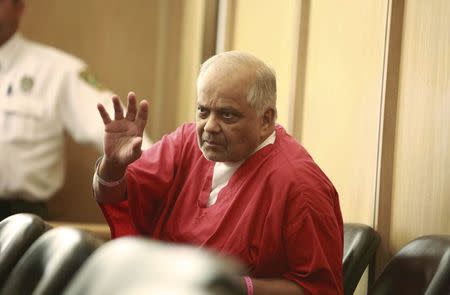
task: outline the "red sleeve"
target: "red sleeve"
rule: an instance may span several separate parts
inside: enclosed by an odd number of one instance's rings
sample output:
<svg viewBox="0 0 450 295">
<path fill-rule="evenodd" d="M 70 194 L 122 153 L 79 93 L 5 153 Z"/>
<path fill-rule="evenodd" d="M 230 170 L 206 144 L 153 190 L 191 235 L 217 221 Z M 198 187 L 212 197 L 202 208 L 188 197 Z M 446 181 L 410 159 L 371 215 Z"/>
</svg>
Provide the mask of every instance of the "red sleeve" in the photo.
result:
<svg viewBox="0 0 450 295">
<path fill-rule="evenodd" d="M 299 284 L 303 289 L 306 294 L 319 294 L 323 295 L 330 294 L 343 294 L 342 263 L 343 243 L 342 220 L 340 216 L 336 216 L 334 212 L 334 203 L 328 197 L 318 196 L 317 194 L 313 197 L 303 195 L 292 201 L 298 205 L 291 204 L 288 209 L 284 234 L 288 262 L 290 271 L 284 274 L 285 278 Z"/>
<path fill-rule="evenodd" d="M 99 204 L 111 230 L 111 236 L 114 238 L 126 235 L 147 234 L 151 234 L 154 227 L 160 210 L 166 201 L 168 192 L 172 185 L 180 161 L 180 157 L 185 129 L 192 130 L 192 126 L 188 125 L 183 125 L 174 132 L 165 136 L 143 153 L 141 157 L 127 168 L 127 193 L 128 199 L 122 202 L 113 204 Z"/>
<path fill-rule="evenodd" d="M 126 200 L 116 204 L 112 204 L 98 203 L 101 209 L 110 228 L 111 234 L 112 239 L 123 236 L 132 235 L 137 235 L 138 233 L 129 215 L 128 206 L 128 201 Z"/>
</svg>

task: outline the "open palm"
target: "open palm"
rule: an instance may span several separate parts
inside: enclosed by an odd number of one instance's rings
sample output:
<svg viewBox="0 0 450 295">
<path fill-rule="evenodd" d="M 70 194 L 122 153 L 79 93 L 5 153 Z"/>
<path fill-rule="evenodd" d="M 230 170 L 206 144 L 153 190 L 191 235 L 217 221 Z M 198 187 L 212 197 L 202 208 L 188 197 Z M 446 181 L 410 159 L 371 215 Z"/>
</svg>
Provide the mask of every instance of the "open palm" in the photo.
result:
<svg viewBox="0 0 450 295">
<path fill-rule="evenodd" d="M 144 100 L 137 105 L 136 95 L 131 91 L 127 98 L 128 103 L 127 112 L 125 116 L 123 109 L 120 103 L 119 97 L 115 96 L 112 97 L 114 108 L 114 119 L 112 120 L 102 104 L 98 104 L 97 108 L 105 125 L 104 147 L 105 159 L 114 163 L 118 166 L 125 167 L 140 157 L 143 133 L 148 117 L 148 103 Z"/>
</svg>

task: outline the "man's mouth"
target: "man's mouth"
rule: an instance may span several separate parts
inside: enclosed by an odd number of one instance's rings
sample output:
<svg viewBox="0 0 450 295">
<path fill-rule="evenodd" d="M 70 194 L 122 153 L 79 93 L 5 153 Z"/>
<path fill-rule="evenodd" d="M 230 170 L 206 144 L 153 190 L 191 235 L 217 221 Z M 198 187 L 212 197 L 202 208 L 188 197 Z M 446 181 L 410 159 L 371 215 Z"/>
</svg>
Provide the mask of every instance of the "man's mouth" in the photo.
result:
<svg viewBox="0 0 450 295">
<path fill-rule="evenodd" d="M 203 145 L 206 147 L 219 147 L 224 145 L 218 141 L 213 140 L 209 139 L 204 139 L 203 141 Z"/>
<path fill-rule="evenodd" d="M 209 146 L 220 146 L 222 145 L 218 143 L 213 141 L 204 141 L 204 145 Z"/>
</svg>

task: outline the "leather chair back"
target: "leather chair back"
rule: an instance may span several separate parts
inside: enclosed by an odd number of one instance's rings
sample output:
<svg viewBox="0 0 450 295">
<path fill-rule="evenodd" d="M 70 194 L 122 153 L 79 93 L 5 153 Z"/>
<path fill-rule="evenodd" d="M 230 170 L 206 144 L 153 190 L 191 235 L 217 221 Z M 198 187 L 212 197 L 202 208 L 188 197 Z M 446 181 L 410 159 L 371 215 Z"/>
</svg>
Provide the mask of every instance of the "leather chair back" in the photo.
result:
<svg viewBox="0 0 450 295">
<path fill-rule="evenodd" d="M 7 279 L 0 294 L 14 294 L 19 295 L 23 294 L 44 295 L 59 295 L 78 269 L 87 258 L 102 242 L 89 234 L 78 229 L 67 227 L 59 227 L 48 231 L 34 242 L 18 262 Z"/>
<path fill-rule="evenodd" d="M 344 223 L 344 242 L 343 265 L 344 289 L 344 293 L 347 295 L 352 294 L 357 286 L 365 270 L 374 257 L 376 251 L 380 242 L 380 238 L 379 234 L 367 225 L 355 223 Z"/>
<path fill-rule="evenodd" d="M 6 277 L 32 243 L 47 230 L 51 227 L 43 221 L 39 216 L 31 214 L 20 213 L 7 217 L 0 222 L 0 287 L 2 286 Z"/>
<path fill-rule="evenodd" d="M 195 295 L 208 294 L 242 294 L 233 283 L 234 276 L 240 273 L 237 266 L 232 262 L 218 258 L 205 250 L 187 246 L 164 243 L 137 237 L 124 237 L 107 242 L 94 253 L 82 267 L 63 294 L 68 295 L 89 295 L 106 294 L 110 295 L 161 294 Z"/>
<path fill-rule="evenodd" d="M 431 235 L 418 238 L 408 243 L 395 254 L 376 281 L 370 293 L 374 295 L 401 294 L 416 295 L 420 294 L 433 295 L 446 295 L 450 294 L 450 235 Z"/>
</svg>

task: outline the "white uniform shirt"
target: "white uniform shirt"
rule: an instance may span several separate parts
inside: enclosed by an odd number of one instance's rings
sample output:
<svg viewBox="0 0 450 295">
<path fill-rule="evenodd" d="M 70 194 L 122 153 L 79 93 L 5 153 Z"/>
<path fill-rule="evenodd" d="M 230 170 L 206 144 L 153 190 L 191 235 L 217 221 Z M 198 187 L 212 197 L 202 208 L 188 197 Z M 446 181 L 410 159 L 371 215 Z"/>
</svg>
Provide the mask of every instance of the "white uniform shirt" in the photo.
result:
<svg viewBox="0 0 450 295">
<path fill-rule="evenodd" d="M 87 68 L 84 62 L 57 49 L 26 40 L 21 35 L 17 34 L 0 47 L 0 198 L 16 196 L 30 200 L 45 200 L 52 196 L 62 185 L 64 180 L 64 129 L 77 141 L 93 143 L 101 152 L 103 149 L 104 127 L 96 107 L 97 102 L 103 103 L 108 109 L 112 111 L 111 92 L 100 90 L 89 83 L 79 75 Z"/>
</svg>

